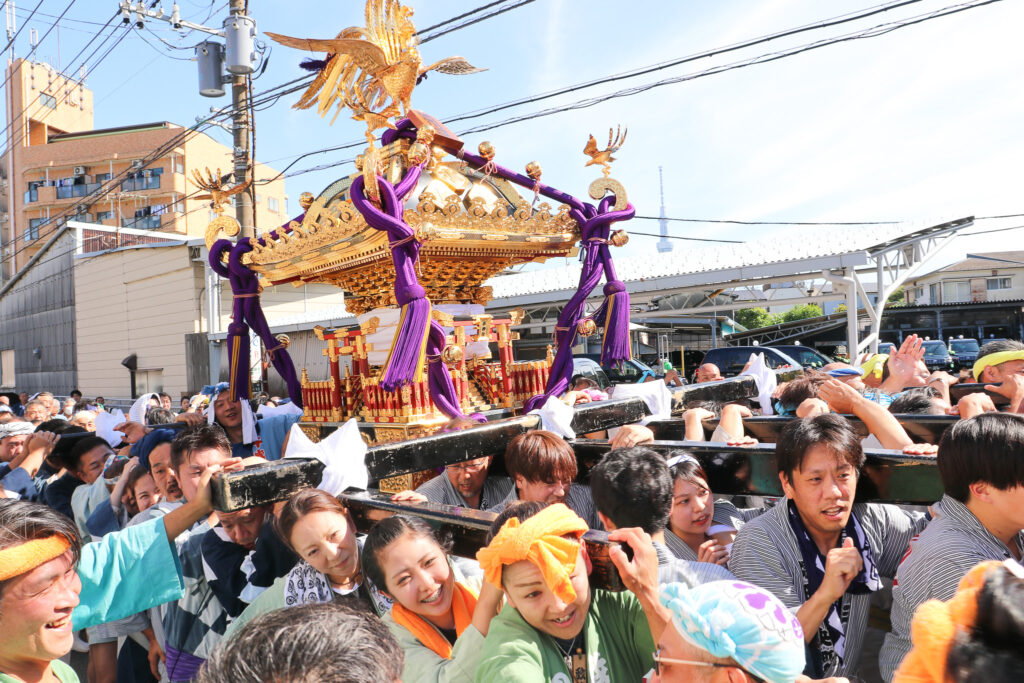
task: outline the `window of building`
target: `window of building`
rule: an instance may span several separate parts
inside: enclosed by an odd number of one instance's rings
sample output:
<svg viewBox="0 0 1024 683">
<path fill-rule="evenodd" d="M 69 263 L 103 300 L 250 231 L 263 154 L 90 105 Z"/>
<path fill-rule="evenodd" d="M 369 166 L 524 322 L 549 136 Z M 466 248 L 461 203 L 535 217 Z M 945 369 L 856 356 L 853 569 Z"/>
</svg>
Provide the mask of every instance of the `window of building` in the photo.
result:
<svg viewBox="0 0 1024 683">
<path fill-rule="evenodd" d="M 279 213 L 279 200 L 275 197 L 268 197 L 267 204 L 268 210 L 275 213 Z"/>
<path fill-rule="evenodd" d="M 998 277 L 996 278 L 990 278 L 986 279 L 986 291 L 1011 289 L 1012 285 L 1012 277 Z"/>
<path fill-rule="evenodd" d="M 102 173 L 95 174 L 95 180 L 97 183 L 101 183 L 109 181 L 112 175 L 108 172 Z"/>
<path fill-rule="evenodd" d="M 942 283 L 942 303 L 967 302 L 971 300 L 970 293 L 970 286 L 969 281 L 963 280 L 949 281 Z"/>
<path fill-rule="evenodd" d="M 0 387 L 8 388 L 12 388 L 16 386 L 15 371 L 15 349 L 0 350 Z"/>
<path fill-rule="evenodd" d="M 41 105 L 47 107 L 51 109 L 57 109 L 57 102 L 55 98 L 51 95 L 44 93 L 40 93 L 39 100 Z"/>
<path fill-rule="evenodd" d="M 114 218 L 114 211 L 102 211 L 96 213 L 96 220 L 98 221 L 109 220 Z"/>
<path fill-rule="evenodd" d="M 23 237 L 26 242 L 38 239 L 39 237 L 39 229 L 46 223 L 48 219 L 44 217 L 30 219 L 29 223 L 29 227 L 25 229 Z"/>
</svg>

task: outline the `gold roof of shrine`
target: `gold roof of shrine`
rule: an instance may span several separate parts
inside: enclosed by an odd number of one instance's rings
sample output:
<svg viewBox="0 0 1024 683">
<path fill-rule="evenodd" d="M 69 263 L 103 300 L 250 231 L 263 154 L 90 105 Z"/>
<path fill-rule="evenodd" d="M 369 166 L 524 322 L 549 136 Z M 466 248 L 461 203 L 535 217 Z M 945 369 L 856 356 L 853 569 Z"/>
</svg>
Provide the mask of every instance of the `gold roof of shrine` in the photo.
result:
<svg viewBox="0 0 1024 683">
<path fill-rule="evenodd" d="M 557 257 L 575 256 L 579 227 L 565 204 L 555 208 L 544 202 L 532 204 L 509 181 L 474 170 L 458 160 L 444 161 L 442 150 L 436 148 L 418 183 L 407 198 L 403 216 L 421 243 L 418 272 L 419 281 L 433 303 L 488 303 L 492 293 L 482 283 L 510 266 Z M 267 284 L 331 283 L 345 291 L 348 311 L 358 314 L 395 303 L 393 288 L 395 273 L 386 233 L 370 227 L 350 201 L 347 190 L 359 172 L 330 184 L 310 205 L 301 223 L 292 221 L 290 232 L 279 231 L 276 240 L 263 233 L 265 244 L 253 239 L 254 249 L 242 259 Z M 377 151 L 387 179 L 396 184 L 407 170 L 408 140 L 401 139 Z"/>
</svg>

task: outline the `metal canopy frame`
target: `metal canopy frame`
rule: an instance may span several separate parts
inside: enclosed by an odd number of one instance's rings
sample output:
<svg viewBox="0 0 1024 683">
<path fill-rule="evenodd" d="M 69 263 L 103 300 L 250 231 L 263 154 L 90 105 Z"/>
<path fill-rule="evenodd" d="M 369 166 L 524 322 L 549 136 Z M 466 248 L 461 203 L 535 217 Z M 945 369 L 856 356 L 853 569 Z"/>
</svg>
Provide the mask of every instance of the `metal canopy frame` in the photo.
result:
<svg viewBox="0 0 1024 683">
<path fill-rule="evenodd" d="M 705 317 L 758 305 L 816 303 L 839 300 L 846 305 L 847 344 L 852 358 L 866 350 L 877 351 L 882 313 L 888 297 L 911 278 L 961 230 L 975 224 L 972 216 L 950 221 L 903 233 L 865 248 L 831 255 L 639 279 L 625 276 L 634 312 L 642 321 L 657 317 L 661 323 L 677 319 L 681 322 L 693 314 Z M 552 291 L 534 292 L 496 298 L 487 307 L 497 311 L 521 307 L 527 312 L 529 322 L 520 329 L 537 329 L 553 325 L 559 306 L 555 303 L 567 300 L 575 290 L 566 288 Z M 779 342 L 811 332 L 842 326 L 842 320 L 827 316 L 793 328 L 774 330 L 764 342 Z M 690 292 L 705 293 L 702 305 L 676 308 L 658 306 L 658 301 L 666 296 Z M 780 283 L 793 283 L 800 297 L 775 298 L 781 288 L 754 289 Z M 876 283 L 877 299 L 873 305 L 862 278 L 871 272 Z M 730 303 L 715 301 L 716 297 L 745 291 L 751 298 L 735 299 Z M 866 313 L 868 328 L 865 338 L 859 339 L 858 316 L 863 320 Z M 824 292 L 827 282 L 833 285 L 830 292 Z M 596 308 L 600 298 L 587 306 Z"/>
</svg>

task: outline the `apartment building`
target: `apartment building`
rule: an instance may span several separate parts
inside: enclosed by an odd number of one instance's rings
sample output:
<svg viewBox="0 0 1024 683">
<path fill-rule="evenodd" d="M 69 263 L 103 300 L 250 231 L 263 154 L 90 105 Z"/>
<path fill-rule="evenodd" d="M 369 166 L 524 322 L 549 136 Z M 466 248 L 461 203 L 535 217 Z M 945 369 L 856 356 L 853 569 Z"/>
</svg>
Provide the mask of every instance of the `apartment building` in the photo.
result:
<svg viewBox="0 0 1024 683">
<path fill-rule="evenodd" d="M 905 288 L 908 303 L 915 305 L 931 305 L 1024 299 L 1024 251 L 1005 251 L 969 254 L 963 259 L 940 269 L 907 281 Z"/>
<path fill-rule="evenodd" d="M 233 167 L 232 150 L 204 133 L 187 132 L 186 128 L 163 120 L 105 129 L 93 129 L 93 94 L 89 89 L 44 63 L 17 59 L 8 68 L 6 150 L 0 160 L 0 252 L 0 284 L 10 279 L 67 220 L 118 227 L 201 236 L 212 216 L 207 201 L 188 198 L 197 191 L 190 180 L 193 169 L 229 172 Z M 277 226 L 288 220 L 284 182 L 282 178 L 257 188 L 255 196 L 257 232 Z M 275 170 L 258 163 L 254 176 L 259 179 L 276 176 Z"/>
</svg>

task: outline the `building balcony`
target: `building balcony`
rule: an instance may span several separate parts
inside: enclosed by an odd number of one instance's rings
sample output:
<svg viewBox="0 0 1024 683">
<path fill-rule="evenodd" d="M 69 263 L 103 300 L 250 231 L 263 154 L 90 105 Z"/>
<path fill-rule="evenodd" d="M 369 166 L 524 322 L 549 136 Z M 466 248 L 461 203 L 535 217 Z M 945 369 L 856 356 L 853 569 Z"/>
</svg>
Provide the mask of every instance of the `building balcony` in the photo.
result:
<svg viewBox="0 0 1024 683">
<path fill-rule="evenodd" d="M 36 188 L 25 191 L 23 198 L 24 203 L 30 203 L 38 201 L 38 189 Z"/>
<path fill-rule="evenodd" d="M 60 186 L 56 187 L 56 200 L 68 199 L 87 196 L 98 191 L 102 184 L 100 183 L 83 183 L 83 184 Z"/>
<path fill-rule="evenodd" d="M 148 177 L 140 177 L 123 180 L 121 184 L 121 190 L 126 192 L 159 189 L 161 179 L 159 175 Z"/>
<path fill-rule="evenodd" d="M 144 216 L 129 218 L 121 218 L 121 227 L 144 230 L 159 230 L 162 226 L 162 215 L 156 215 Z"/>
</svg>

